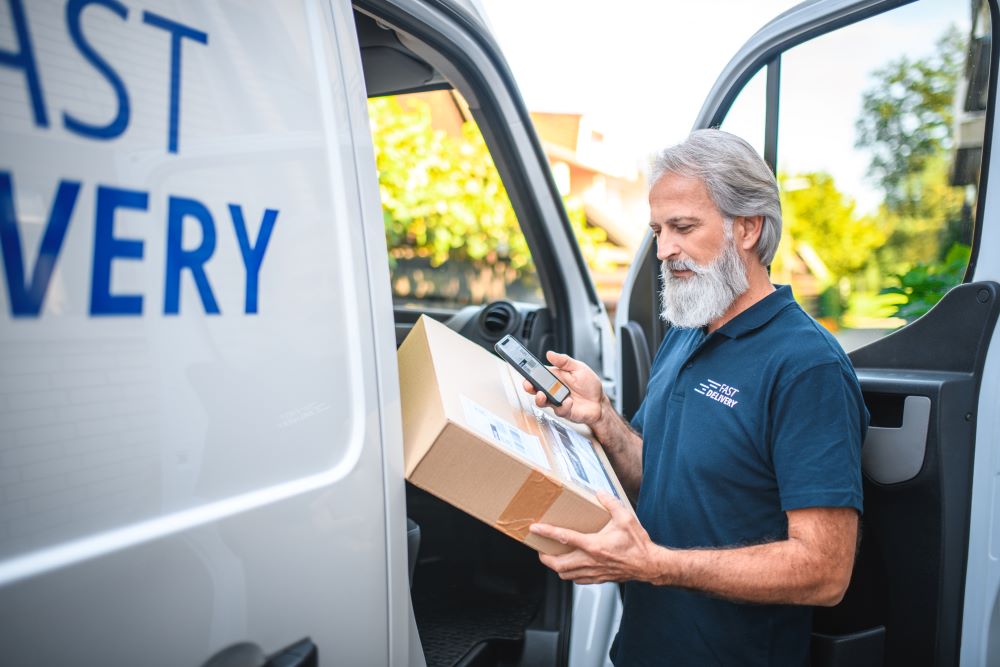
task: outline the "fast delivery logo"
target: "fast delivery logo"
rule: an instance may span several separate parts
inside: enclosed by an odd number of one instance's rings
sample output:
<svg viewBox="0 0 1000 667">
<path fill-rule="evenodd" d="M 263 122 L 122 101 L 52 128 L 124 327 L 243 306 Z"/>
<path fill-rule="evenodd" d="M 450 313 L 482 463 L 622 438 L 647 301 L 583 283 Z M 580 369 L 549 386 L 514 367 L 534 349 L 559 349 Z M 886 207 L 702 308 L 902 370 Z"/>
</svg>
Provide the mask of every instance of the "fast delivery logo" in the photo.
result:
<svg viewBox="0 0 1000 667">
<path fill-rule="evenodd" d="M 23 257 L 22 238 L 14 203 L 15 181 L 12 172 L 0 168 L 0 246 L 11 315 L 17 318 L 38 318 L 83 184 L 73 179 L 59 179 L 40 243 L 37 258 L 29 273 Z M 91 316 L 141 316 L 144 309 L 144 295 L 111 293 L 112 262 L 142 260 L 144 243 L 139 239 L 117 237 L 114 230 L 115 215 L 118 210 L 147 211 L 151 193 L 96 183 L 89 312 Z M 166 250 L 163 313 L 171 316 L 180 313 L 180 281 L 186 272 L 194 282 L 206 314 L 221 313 L 204 268 L 216 249 L 217 225 L 204 202 L 178 195 L 166 195 Z M 82 121 L 67 110 L 62 111 L 62 125 L 67 131 L 94 141 L 113 141 L 127 130 L 131 116 L 130 93 L 119 75 L 88 40 L 80 21 L 85 10 L 108 12 L 128 22 L 129 8 L 116 0 L 66 0 L 65 11 L 66 32 L 81 57 L 104 78 L 117 103 L 116 115 L 103 125 Z M 30 29 L 21 0 L 6 0 L 17 45 L 11 50 L 0 49 L 0 67 L 21 73 L 35 128 L 45 129 L 51 125 Z M 180 153 L 182 52 L 186 43 L 209 46 L 209 34 L 145 10 L 141 22 L 150 29 L 168 32 L 170 80 L 166 154 Z M 279 212 L 275 208 L 262 211 L 257 239 L 249 239 L 244 208 L 239 203 L 228 203 L 228 213 L 245 268 L 245 314 L 258 312 L 258 286 L 261 267 Z M 201 242 L 194 248 L 184 247 L 185 220 L 194 221 L 201 229 Z"/>
<path fill-rule="evenodd" d="M 698 386 L 693 391 L 733 409 L 739 402 L 734 396 L 741 390 L 709 378 L 704 382 L 699 382 Z"/>
</svg>

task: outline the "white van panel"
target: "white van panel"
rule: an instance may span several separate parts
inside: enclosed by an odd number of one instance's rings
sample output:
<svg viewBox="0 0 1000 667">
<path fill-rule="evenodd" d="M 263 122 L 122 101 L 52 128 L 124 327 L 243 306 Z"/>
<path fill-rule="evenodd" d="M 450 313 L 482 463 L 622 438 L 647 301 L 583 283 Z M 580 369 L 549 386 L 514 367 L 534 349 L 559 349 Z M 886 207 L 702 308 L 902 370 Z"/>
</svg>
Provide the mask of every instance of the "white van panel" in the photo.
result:
<svg viewBox="0 0 1000 667">
<path fill-rule="evenodd" d="M 1000 402 L 1000 335 L 994 331 L 985 363 L 976 418 L 976 448 L 974 461 L 969 536 L 969 547 L 965 583 L 961 645 L 961 665 L 994 665 L 1000 663 L 1000 411 L 996 410 Z M 1000 188 L 987 188 L 980 223 L 980 237 L 973 281 L 1000 281 Z M 996 131 L 996 118 L 994 114 L 991 142 L 988 178 L 983 180 L 990 184 L 1000 183 L 1000 135 Z M 991 110 L 995 113 L 996 100 L 991 100 Z"/>
<path fill-rule="evenodd" d="M 319 1 L 85 3 L 76 17 L 72 3 L 21 1 L 0 6 L 0 50 L 22 58 L 0 67 L 0 184 L 7 193 L 0 310 L 0 644 L 16 664 L 199 664 L 228 644 L 252 640 L 269 653 L 309 636 L 327 659 L 344 664 L 385 664 L 388 638 L 386 536 L 378 386 L 365 244 L 357 230 L 362 218 L 347 97 L 359 82 L 342 80 L 331 8 Z M 54 266 L 50 279 L 36 269 L 39 255 Z M 66 231 L 61 243 L 51 242 L 62 222 Z M 24 271 L 13 260 L 18 245 Z"/>
<path fill-rule="evenodd" d="M 5 119 L 1 137 L 18 158 L 11 171 L 28 267 L 48 218 L 57 184 L 75 180 L 80 186 L 57 264 L 41 314 L 5 321 L 2 348 L 18 378 L 7 381 L 20 392 L 6 400 L 0 419 L 14 436 L 5 439 L 3 473 L 20 481 L 8 487 L 4 505 L 24 508 L 8 520 L 0 555 L 7 555 L 320 472 L 357 455 L 363 408 L 357 330 L 343 314 L 357 312 L 345 279 L 360 273 L 346 243 L 353 222 L 344 201 L 349 188 L 324 143 L 324 101 L 317 93 L 318 73 L 303 6 L 258 7 L 251 13 L 236 4 L 231 12 L 188 9 L 182 19 L 210 34 L 209 44 L 182 43 L 179 152 L 167 152 L 170 36 L 139 22 L 138 10 L 125 22 L 97 5 L 83 15 L 111 24 L 94 28 L 93 45 L 120 71 L 137 122 L 116 141 L 82 141 L 57 125 L 55 110 L 68 108 L 81 117 L 104 119 L 112 92 L 92 68 L 84 69 L 86 88 L 61 79 L 62 67 L 42 80 L 53 128 L 41 131 L 30 124 Z M 167 269 L 170 223 L 180 211 L 198 211 L 183 218 L 182 248 L 198 247 L 208 233 L 215 236 L 215 250 L 204 264 L 205 288 L 200 296 L 191 272 Z M 47 74 L 49 58 L 84 68 L 62 26 L 49 26 L 32 4 L 27 20 L 48 28 L 36 38 L 40 74 Z M 267 210 L 274 223 L 257 272 L 246 268 L 235 229 L 246 225 L 248 243 L 256 242 Z M 2 79 L 2 97 L 25 101 L 24 79 L 9 73 Z M 106 259 L 110 244 L 128 244 L 143 256 Z M 128 198 L 146 200 L 147 206 L 121 206 L 111 219 L 97 210 Z M 110 294 L 101 294 L 96 275 L 110 262 Z M 247 293 L 248 272 L 258 283 L 256 299 Z M 96 239 L 111 224 L 114 242 Z M 168 302 L 180 278 L 176 305 Z"/>
</svg>

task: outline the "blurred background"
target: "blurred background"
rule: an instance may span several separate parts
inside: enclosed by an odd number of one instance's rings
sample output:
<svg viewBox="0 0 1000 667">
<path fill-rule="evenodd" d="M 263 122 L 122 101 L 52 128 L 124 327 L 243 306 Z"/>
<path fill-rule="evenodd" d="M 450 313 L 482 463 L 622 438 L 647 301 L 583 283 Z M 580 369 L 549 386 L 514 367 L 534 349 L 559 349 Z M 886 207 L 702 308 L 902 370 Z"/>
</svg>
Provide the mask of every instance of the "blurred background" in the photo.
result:
<svg viewBox="0 0 1000 667">
<path fill-rule="evenodd" d="M 974 226 L 983 138 L 990 35 L 988 8 L 982 0 L 922 0 L 804 43 L 782 56 L 777 170 L 784 212 L 784 237 L 771 271 L 775 283 L 790 283 L 799 302 L 851 350 L 920 316 L 965 276 Z M 655 151 L 684 139 L 719 72 L 748 38 L 769 19 L 793 6 L 792 2 L 720 0 L 697 3 L 599 2 L 483 0 L 484 10 L 524 96 L 598 291 L 613 317 L 624 277 L 648 224 L 646 168 Z M 543 303 L 530 253 L 486 145 L 463 97 L 452 89 L 371 99 L 369 109 L 376 148 L 395 302 L 450 309 L 502 298 Z M 746 138 L 763 153 L 766 76 L 762 70 L 741 92 L 721 127 Z"/>
</svg>

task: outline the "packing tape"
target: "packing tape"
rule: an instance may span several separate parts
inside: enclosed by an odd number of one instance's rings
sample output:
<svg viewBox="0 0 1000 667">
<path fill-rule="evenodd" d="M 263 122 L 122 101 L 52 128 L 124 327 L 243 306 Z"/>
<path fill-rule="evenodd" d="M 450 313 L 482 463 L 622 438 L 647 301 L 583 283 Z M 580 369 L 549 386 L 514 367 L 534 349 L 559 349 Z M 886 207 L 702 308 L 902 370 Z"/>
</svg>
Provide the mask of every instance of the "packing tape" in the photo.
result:
<svg viewBox="0 0 1000 667">
<path fill-rule="evenodd" d="M 520 541 L 524 541 L 528 534 L 530 525 L 539 521 L 559 496 L 563 484 L 549 478 L 537 471 L 532 470 L 528 477 L 515 494 L 497 520 L 495 526 L 504 533 Z"/>
</svg>

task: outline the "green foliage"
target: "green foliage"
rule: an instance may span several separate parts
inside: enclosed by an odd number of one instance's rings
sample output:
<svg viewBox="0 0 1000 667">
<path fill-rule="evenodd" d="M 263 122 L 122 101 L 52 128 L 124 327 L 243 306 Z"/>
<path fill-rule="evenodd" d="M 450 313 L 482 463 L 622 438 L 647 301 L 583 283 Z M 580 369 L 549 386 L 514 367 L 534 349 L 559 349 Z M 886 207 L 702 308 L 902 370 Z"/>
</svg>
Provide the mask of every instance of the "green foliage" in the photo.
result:
<svg viewBox="0 0 1000 667">
<path fill-rule="evenodd" d="M 392 264 L 403 258 L 425 258 L 433 269 L 449 261 L 468 262 L 481 269 L 497 269 L 508 280 L 531 275 L 535 273 L 529 250 L 508 197 L 481 133 L 474 122 L 464 122 L 459 137 L 434 128 L 431 106 L 414 96 L 408 96 L 404 102 L 394 97 L 370 99 L 368 105 L 379 178 L 386 238 Z M 585 258 L 591 266 L 599 265 L 600 250 L 608 245 L 606 231 L 587 223 L 582 201 L 568 197 L 564 202 L 570 223 Z"/>
<path fill-rule="evenodd" d="M 429 258 L 432 268 L 452 259 L 465 260 L 479 265 L 503 263 L 520 273 L 530 268 L 531 257 L 508 197 L 481 134 L 473 123 L 464 123 L 460 137 L 455 137 L 432 127 L 431 107 L 421 100 L 407 100 L 405 107 L 398 99 L 388 97 L 369 100 L 368 104 L 379 177 L 386 237 L 391 260 L 406 257 Z"/>
<path fill-rule="evenodd" d="M 970 259 L 971 249 L 967 245 L 956 243 L 951 246 L 943 260 L 939 262 L 920 262 L 905 272 L 890 276 L 898 284 L 883 289 L 881 293 L 905 296 L 906 301 L 898 306 L 894 315 L 911 321 L 924 314 L 943 297 L 948 290 L 962 281 Z"/>
<path fill-rule="evenodd" d="M 854 200 L 838 190 L 832 176 L 821 171 L 791 176 L 780 174 L 784 232 L 791 240 L 796 249 L 804 243 L 809 245 L 824 263 L 830 274 L 825 280 L 829 284 L 864 268 L 876 249 L 885 241 L 885 233 L 872 218 L 856 214 Z"/>
<path fill-rule="evenodd" d="M 873 72 L 874 84 L 863 95 L 861 115 L 856 124 L 858 147 L 871 150 L 870 174 L 886 194 L 877 216 L 888 239 L 877 251 L 878 264 L 889 285 L 880 291 L 880 297 L 896 300 L 895 315 L 910 321 L 925 313 L 952 287 L 962 281 L 969 259 L 971 221 L 964 190 L 949 183 L 953 144 L 952 137 L 955 96 L 967 45 L 957 28 L 951 27 L 939 38 L 934 54 L 917 60 L 904 56 Z"/>
<path fill-rule="evenodd" d="M 587 222 L 584 205 L 580 197 L 570 196 L 564 196 L 563 201 L 570 225 L 585 260 L 590 269 L 600 271 L 612 270 L 614 268 L 603 257 L 602 249 L 618 247 L 608 240 L 607 232 L 603 229 Z"/>
<path fill-rule="evenodd" d="M 949 185 L 948 177 L 951 155 L 944 151 L 927 159 L 923 170 L 906 176 L 906 180 L 911 191 L 920 192 L 922 197 L 905 207 L 892 208 L 887 202 L 880 207 L 879 217 L 888 234 L 888 242 L 879 250 L 879 262 L 888 273 L 903 273 L 907 267 L 919 263 L 928 264 L 940 259 L 956 243 L 969 243 L 972 228 L 963 219 L 964 190 Z"/>
<path fill-rule="evenodd" d="M 928 57 L 916 59 L 903 56 L 874 71 L 875 84 L 862 95 L 862 116 L 856 122 L 857 147 L 870 149 L 873 154 L 868 172 L 884 190 L 889 210 L 906 212 L 907 208 L 920 201 L 922 195 L 921 182 L 911 178 L 924 170 L 930 160 L 951 148 L 952 111 L 966 43 L 953 25 L 938 41 L 935 53 Z"/>
</svg>

